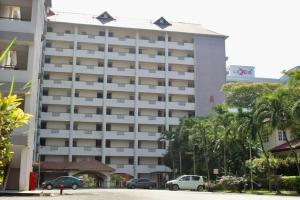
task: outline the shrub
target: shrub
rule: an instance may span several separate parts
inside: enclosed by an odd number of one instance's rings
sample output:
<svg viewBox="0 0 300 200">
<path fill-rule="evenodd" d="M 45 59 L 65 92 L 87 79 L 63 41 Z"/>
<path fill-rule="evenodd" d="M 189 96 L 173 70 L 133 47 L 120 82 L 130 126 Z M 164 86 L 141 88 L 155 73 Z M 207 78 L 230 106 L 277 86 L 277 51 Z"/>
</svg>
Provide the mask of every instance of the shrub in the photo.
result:
<svg viewBox="0 0 300 200">
<path fill-rule="evenodd" d="M 281 188 L 287 190 L 292 190 L 297 191 L 298 194 L 300 194 L 300 177 L 296 176 L 285 176 L 281 177 Z"/>
<path fill-rule="evenodd" d="M 237 191 L 242 192 L 242 191 L 244 188 L 246 181 L 243 177 L 227 176 L 223 176 L 220 180 L 219 182 L 220 186 L 217 186 L 232 191 Z"/>
</svg>

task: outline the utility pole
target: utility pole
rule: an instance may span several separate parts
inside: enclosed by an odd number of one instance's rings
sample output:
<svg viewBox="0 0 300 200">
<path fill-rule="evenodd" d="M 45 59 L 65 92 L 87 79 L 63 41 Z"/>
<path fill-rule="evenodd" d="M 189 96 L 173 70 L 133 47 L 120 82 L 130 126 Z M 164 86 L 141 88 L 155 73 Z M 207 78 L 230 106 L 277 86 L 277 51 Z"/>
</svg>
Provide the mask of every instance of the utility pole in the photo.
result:
<svg viewBox="0 0 300 200">
<path fill-rule="evenodd" d="M 251 141 L 249 141 L 249 146 L 250 160 L 250 177 L 251 187 L 251 191 L 253 191 L 253 178 L 252 163 L 252 154 Z"/>
<path fill-rule="evenodd" d="M 193 170 L 195 176 L 196 174 L 196 165 L 195 158 L 196 160 L 195 153 L 195 145 L 192 147 L 194 147 L 193 150 Z"/>
<path fill-rule="evenodd" d="M 180 166 L 179 165 L 180 169 L 180 175 L 182 175 L 182 155 L 180 150 L 179 154 Z"/>
</svg>

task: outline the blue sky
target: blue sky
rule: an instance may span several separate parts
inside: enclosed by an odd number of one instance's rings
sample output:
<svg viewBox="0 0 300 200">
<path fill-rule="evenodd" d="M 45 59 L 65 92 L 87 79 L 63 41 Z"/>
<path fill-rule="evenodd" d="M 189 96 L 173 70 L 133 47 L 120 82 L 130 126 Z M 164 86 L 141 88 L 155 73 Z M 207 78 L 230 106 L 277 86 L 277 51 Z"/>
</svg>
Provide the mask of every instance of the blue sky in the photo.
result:
<svg viewBox="0 0 300 200">
<path fill-rule="evenodd" d="M 229 36 L 226 42 L 226 53 L 229 58 L 227 66 L 231 64 L 239 65 L 256 66 L 256 77 L 265 77 L 276 78 L 281 76 L 281 71 L 289 69 L 300 64 L 300 14 L 299 10 L 300 4 L 300 0 L 186 0 L 182 1 L 176 0 L 153 0 L 149 1 L 141 0 L 74 0 L 52 0 L 53 4 L 53 10 L 82 13 L 99 14 L 107 10 L 112 15 L 118 17 L 126 17 L 144 19 L 156 19 L 163 15 L 167 20 L 194 23 L 200 23 L 205 27 L 212 30 Z"/>
</svg>

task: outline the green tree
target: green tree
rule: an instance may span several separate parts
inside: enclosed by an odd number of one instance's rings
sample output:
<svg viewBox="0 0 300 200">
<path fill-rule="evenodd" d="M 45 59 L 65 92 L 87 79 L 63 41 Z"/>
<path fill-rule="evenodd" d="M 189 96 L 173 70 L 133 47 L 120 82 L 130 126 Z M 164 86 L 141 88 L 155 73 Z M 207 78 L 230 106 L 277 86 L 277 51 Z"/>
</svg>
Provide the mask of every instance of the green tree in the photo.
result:
<svg viewBox="0 0 300 200">
<path fill-rule="evenodd" d="M 11 86 L 8 95 L 3 94 L 5 93 L 0 92 L 0 184 L 4 185 L 3 184 L 7 174 L 7 170 L 9 169 L 9 165 L 12 157 L 12 153 L 10 149 L 10 137 L 14 129 L 22 126 L 28 123 L 30 115 L 26 113 L 19 107 L 22 103 L 22 99 L 17 96 L 13 94 L 14 80 L 12 80 Z M 12 47 L 15 41 L 15 38 L 9 45 L 2 53 L 0 57 L 0 63 L 4 59 L 9 51 Z M 24 89 L 28 87 L 30 83 L 24 85 Z"/>
</svg>

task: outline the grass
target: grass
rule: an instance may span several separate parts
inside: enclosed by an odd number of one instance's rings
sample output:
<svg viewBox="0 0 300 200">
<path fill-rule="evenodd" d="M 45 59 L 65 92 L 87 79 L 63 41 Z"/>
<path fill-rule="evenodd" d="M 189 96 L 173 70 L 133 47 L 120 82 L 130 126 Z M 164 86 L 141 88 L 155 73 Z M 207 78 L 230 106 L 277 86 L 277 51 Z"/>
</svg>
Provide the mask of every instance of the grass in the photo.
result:
<svg viewBox="0 0 300 200">
<path fill-rule="evenodd" d="M 247 194 L 264 195 L 271 195 L 288 196 L 300 196 L 296 191 L 286 191 L 282 190 L 281 189 L 280 194 L 276 194 L 278 193 L 276 191 L 260 190 L 256 190 L 250 191 L 252 190 L 248 190 L 244 191 L 240 194 Z M 214 192 L 234 193 L 238 193 L 239 192 L 235 192 L 228 190 L 219 190 L 217 191 Z"/>
</svg>

